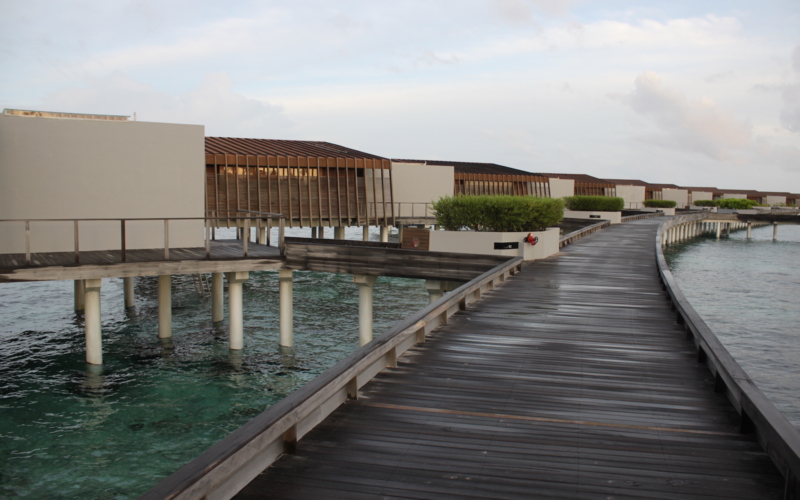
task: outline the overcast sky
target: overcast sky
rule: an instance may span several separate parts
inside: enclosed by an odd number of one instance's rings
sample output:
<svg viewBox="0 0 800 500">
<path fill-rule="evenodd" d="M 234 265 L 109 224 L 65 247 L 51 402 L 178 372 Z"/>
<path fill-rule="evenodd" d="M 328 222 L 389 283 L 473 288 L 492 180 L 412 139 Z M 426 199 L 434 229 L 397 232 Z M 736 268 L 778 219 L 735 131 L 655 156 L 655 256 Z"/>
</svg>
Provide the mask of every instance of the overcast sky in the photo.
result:
<svg viewBox="0 0 800 500">
<path fill-rule="evenodd" d="M 637 178 L 656 183 L 800 192 L 800 3 L 796 0 L 718 1 L 414 0 L 201 2 L 195 1 L 6 1 L 0 3 L 3 25 L 0 35 L 0 107 L 130 115 L 136 112 L 139 120 L 203 124 L 207 135 L 328 141 L 386 157 L 491 162 L 535 172 L 585 173 L 606 178 Z"/>
</svg>

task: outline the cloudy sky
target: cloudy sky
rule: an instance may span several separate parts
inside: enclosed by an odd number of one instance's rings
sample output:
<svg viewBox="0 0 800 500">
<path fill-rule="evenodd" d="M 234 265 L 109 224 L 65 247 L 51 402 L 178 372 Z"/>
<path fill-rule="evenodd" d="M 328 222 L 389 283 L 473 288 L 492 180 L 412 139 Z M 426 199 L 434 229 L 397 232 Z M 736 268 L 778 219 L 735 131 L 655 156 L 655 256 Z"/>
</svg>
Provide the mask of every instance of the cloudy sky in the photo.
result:
<svg viewBox="0 0 800 500">
<path fill-rule="evenodd" d="M 796 0 L 651 2 L 568 0 L 381 0 L 206 2 L 191 0 L 126 1 L 7 1 L 0 3 L 4 29 L 0 30 L 0 103 L 1 107 L 110 114 L 137 114 L 138 120 L 204 124 L 207 135 L 330 141 L 386 157 L 492 162 L 530 171 L 584 173 L 607 178 L 639 178 L 650 182 L 800 192 L 800 3 Z"/>
</svg>

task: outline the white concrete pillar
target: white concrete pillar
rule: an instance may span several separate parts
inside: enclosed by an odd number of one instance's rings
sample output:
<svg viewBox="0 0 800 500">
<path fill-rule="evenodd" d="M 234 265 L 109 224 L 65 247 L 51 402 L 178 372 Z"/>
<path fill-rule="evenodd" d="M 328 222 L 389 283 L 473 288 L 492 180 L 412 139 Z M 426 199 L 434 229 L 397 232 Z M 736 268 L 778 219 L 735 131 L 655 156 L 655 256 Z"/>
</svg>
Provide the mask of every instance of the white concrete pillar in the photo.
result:
<svg viewBox="0 0 800 500">
<path fill-rule="evenodd" d="M 293 271 L 290 269 L 279 269 L 279 301 L 280 345 L 286 347 L 293 347 Z"/>
<path fill-rule="evenodd" d="M 719 239 L 720 239 L 721 235 L 721 230 L 722 224 L 721 222 L 717 222 L 716 225 L 716 238 Z"/>
<path fill-rule="evenodd" d="M 264 243 L 269 246 L 271 245 L 271 227 L 272 223 L 270 218 L 266 223 L 265 233 L 266 233 L 265 237 L 265 241 Z"/>
<path fill-rule="evenodd" d="M 86 362 L 95 365 L 102 365 L 102 360 L 101 311 L 100 310 L 101 304 L 100 299 L 101 279 L 88 279 L 84 281 L 85 327 L 86 353 Z"/>
<path fill-rule="evenodd" d="M 388 230 L 389 230 L 388 226 L 380 226 L 380 241 L 383 242 L 388 242 Z"/>
<path fill-rule="evenodd" d="M 135 307 L 134 282 L 134 277 L 123 277 L 124 293 L 124 301 L 126 309 L 131 309 Z"/>
<path fill-rule="evenodd" d="M 212 298 L 212 323 L 221 323 L 224 319 L 224 294 L 223 273 L 217 272 L 212 274 L 211 294 Z"/>
<path fill-rule="evenodd" d="M 779 224 L 775 223 L 773 225 L 773 241 L 775 241 L 777 240 L 778 232 L 778 225 Z"/>
<path fill-rule="evenodd" d="M 249 277 L 249 272 L 244 271 L 240 272 L 230 272 L 225 274 L 228 281 L 228 294 L 229 334 L 229 348 L 232 350 L 241 350 L 243 347 L 243 284 Z"/>
<path fill-rule="evenodd" d="M 338 226 L 334 228 L 334 239 L 343 240 L 345 239 L 345 227 L 343 226 Z"/>
<path fill-rule="evenodd" d="M 730 223 L 729 222 L 726 226 L 726 236 L 728 236 L 729 237 L 731 233 L 731 228 L 732 224 Z"/>
<path fill-rule="evenodd" d="M 429 294 L 429 303 L 432 303 L 441 298 L 444 294 L 442 287 L 442 282 L 439 280 L 426 280 L 426 288 Z"/>
<path fill-rule="evenodd" d="M 362 346 L 370 342 L 373 337 L 373 289 L 377 278 L 376 276 L 354 275 L 354 282 L 359 286 L 359 335 L 360 345 Z"/>
<path fill-rule="evenodd" d="M 80 312 L 84 311 L 85 307 L 85 280 L 74 280 L 74 307 L 76 312 Z"/>
<path fill-rule="evenodd" d="M 311 227 L 311 231 L 310 238 L 317 238 L 317 228 L 315 227 Z"/>
<path fill-rule="evenodd" d="M 171 287 L 171 275 L 158 275 L 158 338 L 170 338 L 172 335 L 172 320 Z"/>
<path fill-rule="evenodd" d="M 747 225 L 747 233 L 746 237 L 747 239 L 751 239 L 752 237 L 752 225 L 753 224 L 749 223 Z"/>
<path fill-rule="evenodd" d="M 364 225 L 363 228 L 362 240 L 364 241 L 368 241 L 370 240 L 369 227 L 368 225 Z"/>
</svg>

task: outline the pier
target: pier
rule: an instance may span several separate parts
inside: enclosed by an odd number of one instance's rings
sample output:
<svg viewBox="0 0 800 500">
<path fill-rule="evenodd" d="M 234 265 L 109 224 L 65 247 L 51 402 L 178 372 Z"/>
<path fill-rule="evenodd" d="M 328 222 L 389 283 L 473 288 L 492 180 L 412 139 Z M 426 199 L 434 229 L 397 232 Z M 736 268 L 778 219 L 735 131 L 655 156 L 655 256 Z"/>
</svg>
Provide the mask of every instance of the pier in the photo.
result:
<svg viewBox="0 0 800 500">
<path fill-rule="evenodd" d="M 521 266 L 518 258 L 499 266 L 453 291 L 361 349 L 176 472 L 141 498 L 521 498 L 797 498 L 799 435 L 766 399 L 705 326 L 676 288 L 660 254 L 662 218 L 639 220 L 602 229 L 564 248 L 560 255 Z M 680 217 L 666 221 L 664 232 L 688 221 Z"/>
</svg>

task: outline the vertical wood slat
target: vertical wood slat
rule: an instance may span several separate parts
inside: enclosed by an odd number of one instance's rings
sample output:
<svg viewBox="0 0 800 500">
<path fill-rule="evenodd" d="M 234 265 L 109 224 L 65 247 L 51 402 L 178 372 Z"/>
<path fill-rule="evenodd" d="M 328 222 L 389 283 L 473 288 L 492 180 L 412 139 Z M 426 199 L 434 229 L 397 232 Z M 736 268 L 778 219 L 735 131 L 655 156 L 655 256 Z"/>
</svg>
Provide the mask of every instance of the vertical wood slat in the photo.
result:
<svg viewBox="0 0 800 500">
<path fill-rule="evenodd" d="M 389 192 L 390 198 L 391 216 L 392 226 L 396 226 L 396 220 L 394 207 L 393 190 L 393 171 L 391 162 L 389 162 Z"/>
<path fill-rule="evenodd" d="M 311 163 L 309 157 L 306 157 L 306 177 L 307 185 L 309 226 L 313 226 L 313 206 L 312 201 L 311 178 Z"/>
<path fill-rule="evenodd" d="M 341 206 L 342 202 L 341 191 L 340 175 L 339 170 L 339 158 L 335 158 L 336 170 L 336 177 L 337 199 L 337 208 L 339 223 L 342 219 L 342 213 Z M 333 221 L 330 221 L 330 226 L 332 227 L 334 226 Z M 347 173 L 346 163 L 345 165 L 345 173 Z"/>
<path fill-rule="evenodd" d="M 317 178 L 318 212 L 318 216 L 319 226 L 322 226 L 323 205 L 322 204 L 322 191 L 321 182 L 322 178 L 321 173 L 322 169 L 321 164 L 321 158 L 317 156 L 316 160 L 317 170 Z"/>
<path fill-rule="evenodd" d="M 245 176 L 246 182 L 245 186 L 246 192 L 246 205 L 248 211 L 252 210 L 250 186 L 250 178 L 251 174 L 250 169 L 250 155 L 245 155 Z"/>
<path fill-rule="evenodd" d="M 257 176 L 256 178 L 257 200 L 257 212 L 265 212 L 262 205 L 261 186 L 261 173 L 260 160 L 260 156 L 256 155 L 256 172 Z"/>
<path fill-rule="evenodd" d="M 237 214 L 237 218 L 239 215 L 239 211 L 241 210 L 240 203 L 239 175 L 239 171 L 238 162 L 239 156 L 237 153 L 234 157 L 235 180 L 236 210 Z"/>
<path fill-rule="evenodd" d="M 330 225 L 333 218 L 332 201 L 331 183 L 330 180 L 331 176 L 330 165 L 330 157 L 325 157 L 326 173 L 326 178 L 328 198 L 328 220 Z"/>
<path fill-rule="evenodd" d="M 386 172 L 384 168 L 383 161 L 385 160 L 380 160 L 381 184 L 382 189 L 381 190 L 382 197 L 383 211 L 384 225 L 389 226 L 387 218 L 386 195 L 386 178 L 385 174 Z"/>
<path fill-rule="evenodd" d="M 286 157 L 287 171 L 287 195 L 289 218 L 289 227 L 293 227 L 293 218 L 292 195 L 291 180 L 292 176 L 292 172 L 288 154 Z"/>
<path fill-rule="evenodd" d="M 349 173 L 347 169 L 345 169 L 345 190 L 346 212 L 348 223 L 352 220 L 351 209 L 350 190 Z M 359 226 L 360 224 L 360 215 L 358 209 L 357 182 L 357 169 L 354 169 L 354 182 L 356 186 L 356 225 Z"/>
</svg>

